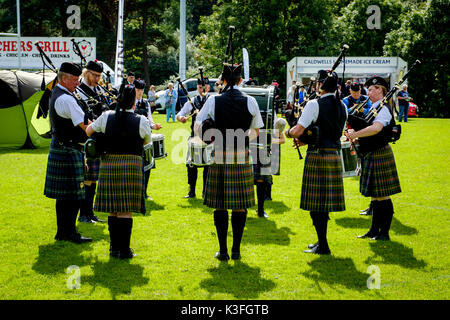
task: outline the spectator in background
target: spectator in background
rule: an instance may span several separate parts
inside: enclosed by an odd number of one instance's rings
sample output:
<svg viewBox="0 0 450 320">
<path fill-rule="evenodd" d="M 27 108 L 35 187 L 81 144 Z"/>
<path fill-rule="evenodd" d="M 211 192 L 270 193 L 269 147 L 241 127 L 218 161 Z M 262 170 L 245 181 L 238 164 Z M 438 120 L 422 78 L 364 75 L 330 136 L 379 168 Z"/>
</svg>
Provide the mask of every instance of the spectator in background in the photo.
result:
<svg viewBox="0 0 450 320">
<path fill-rule="evenodd" d="M 156 101 L 159 97 L 156 94 L 155 90 L 155 86 L 153 85 L 151 85 L 149 90 L 148 92 L 148 96 L 147 98 L 149 103 L 152 110 L 151 109 L 152 113 L 156 107 Z"/>
<path fill-rule="evenodd" d="M 275 113 L 277 114 L 279 113 L 280 97 L 280 92 L 279 85 L 276 80 L 273 80 L 272 83 L 275 89 L 274 97 L 274 101 Z"/>
<path fill-rule="evenodd" d="M 402 118 L 406 123 L 407 121 L 410 97 L 407 91 L 407 86 L 403 84 L 403 88 L 397 94 L 399 109 L 398 121 L 402 123 Z"/>
<path fill-rule="evenodd" d="M 178 95 L 176 90 L 174 90 L 174 85 L 173 83 L 169 83 L 169 88 L 165 91 L 164 95 L 165 99 L 166 117 L 166 122 L 169 122 L 170 118 L 171 115 L 172 117 L 173 122 L 176 122 L 175 115 L 176 117 L 176 107 L 177 99 Z"/>
</svg>

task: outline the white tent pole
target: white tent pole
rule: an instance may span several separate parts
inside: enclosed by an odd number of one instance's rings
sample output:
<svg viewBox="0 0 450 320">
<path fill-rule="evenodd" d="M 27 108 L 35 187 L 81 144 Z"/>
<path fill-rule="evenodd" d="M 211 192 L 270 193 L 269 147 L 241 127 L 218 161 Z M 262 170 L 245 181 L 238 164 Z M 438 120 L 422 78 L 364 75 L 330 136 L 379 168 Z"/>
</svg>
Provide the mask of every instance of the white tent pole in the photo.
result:
<svg viewBox="0 0 450 320">
<path fill-rule="evenodd" d="M 179 74 L 181 80 L 185 79 L 186 73 L 186 0 L 180 0 L 180 29 L 179 52 Z"/>
<path fill-rule="evenodd" d="M 17 12 L 17 26 L 18 50 L 18 68 L 20 71 L 22 67 L 21 58 L 21 37 L 20 18 L 20 0 L 16 0 Z"/>
</svg>

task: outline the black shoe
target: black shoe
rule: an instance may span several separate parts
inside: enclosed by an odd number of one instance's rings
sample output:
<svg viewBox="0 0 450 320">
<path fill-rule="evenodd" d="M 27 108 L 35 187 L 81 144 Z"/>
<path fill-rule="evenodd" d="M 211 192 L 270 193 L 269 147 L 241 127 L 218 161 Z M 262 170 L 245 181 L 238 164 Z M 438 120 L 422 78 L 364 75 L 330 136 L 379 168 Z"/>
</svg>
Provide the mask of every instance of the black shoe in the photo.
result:
<svg viewBox="0 0 450 320">
<path fill-rule="evenodd" d="M 241 257 L 240 252 L 231 252 L 231 259 L 235 260 L 239 260 Z"/>
<path fill-rule="evenodd" d="M 318 245 L 313 248 L 309 250 L 306 250 L 303 252 L 308 253 L 312 253 L 316 254 L 327 255 L 331 254 L 331 253 L 328 247 L 327 248 L 323 248 L 319 246 L 321 245 Z"/>
<path fill-rule="evenodd" d="M 372 208 L 370 207 L 360 212 L 360 215 L 364 215 L 371 216 L 372 214 Z"/>
<path fill-rule="evenodd" d="M 104 223 L 107 221 L 98 218 L 95 214 L 92 214 L 89 218 L 92 220 L 90 221 Z"/>
<path fill-rule="evenodd" d="M 90 217 L 86 216 L 79 216 L 78 221 L 80 222 L 91 223 L 95 223 L 95 221 L 93 221 Z"/>
<path fill-rule="evenodd" d="M 230 259 L 230 255 L 229 257 L 228 253 L 220 253 L 220 251 L 219 251 L 215 253 L 214 258 L 215 258 L 221 261 L 226 261 Z"/>
<path fill-rule="evenodd" d="M 135 254 L 131 248 L 125 251 L 120 251 L 119 256 L 120 259 L 130 259 L 138 255 L 136 254 Z"/>
<path fill-rule="evenodd" d="M 262 213 L 258 212 L 258 217 L 265 218 L 269 218 L 269 217 L 266 212 L 263 211 Z"/>
<path fill-rule="evenodd" d="M 87 238 L 80 235 L 81 234 L 76 233 L 66 238 L 65 240 L 79 244 L 90 242 L 92 242 L 92 240 L 91 238 Z"/>
<path fill-rule="evenodd" d="M 376 240 L 389 241 L 390 239 L 389 235 L 384 234 L 380 234 L 374 237 L 371 237 L 370 240 Z"/>
<path fill-rule="evenodd" d="M 118 250 L 110 250 L 110 256 L 116 258 L 120 258 L 120 251 Z"/>
<path fill-rule="evenodd" d="M 185 198 L 195 198 L 196 196 L 196 194 L 194 193 L 190 193 L 192 192 L 188 193 L 189 194 L 183 197 Z"/>
<path fill-rule="evenodd" d="M 362 239 L 367 238 L 372 238 L 378 236 L 377 234 L 370 231 L 365 234 L 363 235 L 359 235 L 356 237 Z"/>
<path fill-rule="evenodd" d="M 308 246 L 306 246 L 310 249 L 314 249 L 313 248 L 319 245 L 319 243 L 317 242 L 313 244 L 308 244 Z"/>
</svg>

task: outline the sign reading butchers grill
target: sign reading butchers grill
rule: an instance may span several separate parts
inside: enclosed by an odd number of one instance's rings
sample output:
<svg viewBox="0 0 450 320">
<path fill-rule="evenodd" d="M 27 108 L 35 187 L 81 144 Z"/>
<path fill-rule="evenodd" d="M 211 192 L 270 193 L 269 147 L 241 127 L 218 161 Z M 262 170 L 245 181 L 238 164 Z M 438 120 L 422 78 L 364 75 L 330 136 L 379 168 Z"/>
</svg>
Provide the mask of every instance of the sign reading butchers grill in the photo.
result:
<svg viewBox="0 0 450 320">
<path fill-rule="evenodd" d="M 87 61 L 92 60 L 96 58 L 96 38 L 91 37 L 87 38 L 77 37 L 78 38 L 60 37 L 21 37 L 21 61 L 22 69 L 42 69 L 42 61 L 38 50 L 35 45 L 36 41 L 58 69 L 64 61 L 70 61 L 80 63 L 81 59 L 75 52 L 73 46 L 73 42 L 78 43 L 81 52 Z M 9 69 L 16 69 L 19 67 L 18 56 L 18 39 L 14 37 L 0 37 L 0 68 Z"/>
</svg>

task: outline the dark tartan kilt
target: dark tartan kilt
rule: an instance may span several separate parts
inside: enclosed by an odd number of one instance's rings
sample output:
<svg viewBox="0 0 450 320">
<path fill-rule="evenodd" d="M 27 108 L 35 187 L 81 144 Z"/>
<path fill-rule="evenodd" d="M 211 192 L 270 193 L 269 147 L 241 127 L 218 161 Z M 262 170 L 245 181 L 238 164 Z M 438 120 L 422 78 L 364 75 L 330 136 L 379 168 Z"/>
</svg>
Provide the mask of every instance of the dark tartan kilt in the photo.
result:
<svg viewBox="0 0 450 320">
<path fill-rule="evenodd" d="M 100 165 L 100 159 L 88 159 L 86 160 L 87 168 L 86 167 L 85 170 L 84 174 L 85 176 L 85 181 L 98 181 Z"/>
<path fill-rule="evenodd" d="M 223 209 L 245 209 L 255 205 L 254 184 L 253 168 L 248 155 L 248 151 L 246 151 L 245 160 L 239 163 L 224 163 L 224 161 L 216 161 L 211 164 L 208 171 L 207 179 L 204 198 L 204 204 L 210 208 Z M 214 155 L 215 159 L 230 156 L 230 154 L 239 158 L 242 154 L 224 152 L 224 153 Z"/>
<path fill-rule="evenodd" d="M 345 211 L 345 201 L 343 183 L 343 176 L 341 159 L 337 151 L 319 151 L 308 151 L 306 155 L 304 168 L 302 184 L 300 208 L 308 211 L 331 212 Z"/>
<path fill-rule="evenodd" d="M 366 157 L 362 158 L 361 163 L 360 190 L 361 194 L 367 197 L 383 197 L 392 195 L 401 192 L 401 189 L 396 167 L 395 159 L 390 145 L 389 144 L 375 151 L 369 153 Z"/>
<path fill-rule="evenodd" d="M 50 198 L 61 200 L 81 200 L 85 198 L 84 177 L 84 170 L 83 157 L 81 152 L 72 148 L 57 145 L 53 139 L 52 141 L 49 150 L 45 184 L 44 191 L 44 195 Z"/>
<path fill-rule="evenodd" d="M 101 158 L 98 184 L 94 207 L 94 211 L 114 213 L 136 212 L 145 214 L 145 205 L 144 192 L 145 186 L 143 168 L 143 162 L 142 157 L 137 155 L 117 154 L 107 154 Z"/>
</svg>

